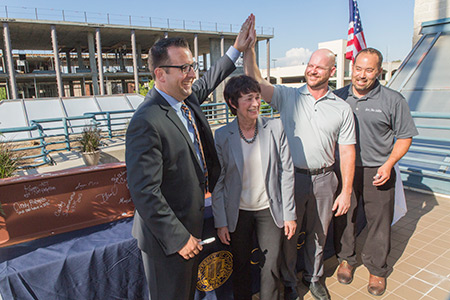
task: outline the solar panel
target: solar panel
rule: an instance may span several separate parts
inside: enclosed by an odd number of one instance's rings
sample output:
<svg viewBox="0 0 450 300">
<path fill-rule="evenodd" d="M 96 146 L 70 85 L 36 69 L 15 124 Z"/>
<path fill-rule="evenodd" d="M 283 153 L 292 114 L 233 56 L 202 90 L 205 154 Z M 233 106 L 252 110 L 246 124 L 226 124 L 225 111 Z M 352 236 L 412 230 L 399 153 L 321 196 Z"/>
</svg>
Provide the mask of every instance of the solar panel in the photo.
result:
<svg viewBox="0 0 450 300">
<path fill-rule="evenodd" d="M 23 109 L 22 102 L 17 100 L 6 100 L 4 101 L 0 101 L 0 133 L 5 128 L 24 127 L 28 126 Z M 27 132 L 21 132 L 19 133 L 4 133 L 3 136 L 0 136 L 0 140 L 9 140 L 20 139 L 29 137 Z"/>
</svg>

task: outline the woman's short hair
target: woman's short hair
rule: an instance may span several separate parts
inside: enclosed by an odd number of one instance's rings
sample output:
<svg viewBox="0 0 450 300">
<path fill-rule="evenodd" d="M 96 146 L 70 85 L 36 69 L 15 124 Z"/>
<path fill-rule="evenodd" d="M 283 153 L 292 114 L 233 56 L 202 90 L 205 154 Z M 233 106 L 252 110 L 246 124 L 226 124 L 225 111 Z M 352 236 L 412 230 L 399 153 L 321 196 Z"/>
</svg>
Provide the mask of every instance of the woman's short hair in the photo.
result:
<svg viewBox="0 0 450 300">
<path fill-rule="evenodd" d="M 251 93 L 252 92 L 261 93 L 261 89 L 259 83 L 254 79 L 248 76 L 244 75 L 239 75 L 241 76 L 236 76 L 229 79 L 225 86 L 223 94 L 226 102 L 232 114 L 236 116 L 236 109 L 238 106 L 238 100 L 242 95 Z"/>
</svg>

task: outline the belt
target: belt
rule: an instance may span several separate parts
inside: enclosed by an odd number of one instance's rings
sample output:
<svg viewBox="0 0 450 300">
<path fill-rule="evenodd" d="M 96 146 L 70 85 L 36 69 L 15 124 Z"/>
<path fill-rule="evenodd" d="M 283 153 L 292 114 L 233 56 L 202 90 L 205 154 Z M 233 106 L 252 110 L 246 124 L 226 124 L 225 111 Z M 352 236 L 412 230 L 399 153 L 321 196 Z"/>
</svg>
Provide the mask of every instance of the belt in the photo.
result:
<svg viewBox="0 0 450 300">
<path fill-rule="evenodd" d="M 332 164 L 332 166 L 316 169 L 305 169 L 295 168 L 295 172 L 298 173 L 309 175 L 317 175 L 326 173 L 331 171 L 334 170 L 334 166 Z"/>
</svg>

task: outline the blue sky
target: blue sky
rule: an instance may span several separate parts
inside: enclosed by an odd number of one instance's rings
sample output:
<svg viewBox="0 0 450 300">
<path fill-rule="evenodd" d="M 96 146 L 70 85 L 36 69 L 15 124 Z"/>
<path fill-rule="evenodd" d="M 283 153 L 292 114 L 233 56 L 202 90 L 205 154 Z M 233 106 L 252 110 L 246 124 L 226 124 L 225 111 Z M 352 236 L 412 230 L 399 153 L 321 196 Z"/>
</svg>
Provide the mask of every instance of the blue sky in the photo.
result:
<svg viewBox="0 0 450 300">
<path fill-rule="evenodd" d="M 8 6 L 10 10 L 21 7 L 61 10 L 81 11 L 161 18 L 167 18 L 175 20 L 197 21 L 215 23 L 240 25 L 250 13 L 254 13 L 256 17 L 256 25 L 265 29 L 274 28 L 274 37 L 271 41 L 271 58 L 276 59 L 276 66 L 289 64 L 292 58 L 302 61 L 307 59 L 311 52 L 317 49 L 317 43 L 339 39 L 346 39 L 348 24 L 348 0 L 288 0 L 284 1 L 246 0 L 237 0 L 217 1 L 213 0 L 183 1 L 179 0 L 149 1 L 135 0 L 129 1 L 79 0 L 75 1 L 37 0 L 0 0 L 0 11 L 4 11 L 4 5 Z M 401 60 L 405 58 L 412 46 L 413 24 L 414 0 L 358 0 L 362 23 L 368 46 L 374 47 L 380 50 L 388 60 Z M 260 43 L 262 68 L 265 63 L 265 45 Z"/>
</svg>

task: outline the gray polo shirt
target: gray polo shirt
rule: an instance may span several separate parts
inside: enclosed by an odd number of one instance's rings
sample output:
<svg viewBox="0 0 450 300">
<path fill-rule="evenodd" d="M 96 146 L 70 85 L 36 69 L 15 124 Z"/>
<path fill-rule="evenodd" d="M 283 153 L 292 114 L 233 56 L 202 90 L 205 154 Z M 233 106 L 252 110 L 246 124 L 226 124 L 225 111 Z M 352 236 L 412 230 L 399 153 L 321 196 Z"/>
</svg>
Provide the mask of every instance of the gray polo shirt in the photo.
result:
<svg viewBox="0 0 450 300">
<path fill-rule="evenodd" d="M 357 98 L 353 93 L 351 84 L 334 92 L 335 94 L 344 99 L 351 106 L 356 118 L 357 128 L 356 127 L 357 137 L 356 166 L 373 167 L 377 167 L 385 163 L 392 151 L 395 139 L 393 138 L 410 138 L 418 134 L 417 130 L 410 112 L 408 104 L 400 93 L 382 85 L 377 80 L 373 88 L 368 94 L 361 98 Z"/>
<path fill-rule="evenodd" d="M 329 90 L 326 95 L 317 100 L 311 95 L 306 85 L 299 88 L 293 88 L 280 85 L 274 85 L 274 92 L 271 103 L 272 107 L 280 112 L 281 118 L 283 124 L 290 148 L 294 165 L 298 168 L 309 169 L 328 167 L 333 165 L 335 161 L 335 151 L 336 143 L 345 145 L 356 144 L 353 114 L 349 105 L 340 98 L 335 95 Z"/>
</svg>

